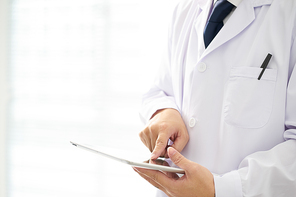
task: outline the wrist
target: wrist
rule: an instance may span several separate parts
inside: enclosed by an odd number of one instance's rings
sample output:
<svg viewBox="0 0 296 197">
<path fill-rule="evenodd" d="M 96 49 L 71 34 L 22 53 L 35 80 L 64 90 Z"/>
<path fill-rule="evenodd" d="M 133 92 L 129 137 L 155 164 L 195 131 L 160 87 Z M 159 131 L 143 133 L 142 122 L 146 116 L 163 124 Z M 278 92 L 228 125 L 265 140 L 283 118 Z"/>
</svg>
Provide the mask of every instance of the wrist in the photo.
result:
<svg viewBox="0 0 296 197">
<path fill-rule="evenodd" d="M 152 119 L 154 116 L 163 111 L 168 108 L 164 108 L 166 109 L 160 109 L 155 112 L 151 117 L 150 119 Z"/>
</svg>

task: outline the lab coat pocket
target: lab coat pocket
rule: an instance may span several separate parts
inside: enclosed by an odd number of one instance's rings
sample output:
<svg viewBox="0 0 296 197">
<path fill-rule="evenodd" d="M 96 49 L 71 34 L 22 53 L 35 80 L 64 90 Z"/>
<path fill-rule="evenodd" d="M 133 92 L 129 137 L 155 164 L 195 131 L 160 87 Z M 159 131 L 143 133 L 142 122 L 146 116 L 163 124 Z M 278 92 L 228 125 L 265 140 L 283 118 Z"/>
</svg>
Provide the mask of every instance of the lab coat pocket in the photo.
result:
<svg viewBox="0 0 296 197">
<path fill-rule="evenodd" d="M 261 79 L 257 80 L 259 75 L 263 68 L 251 67 L 235 67 L 231 69 L 230 76 L 226 91 L 224 107 L 224 114 L 225 122 L 230 125 L 242 128 L 259 128 L 264 126 L 268 121 L 271 114 L 273 103 L 277 73 L 277 69 L 266 69 Z"/>
</svg>

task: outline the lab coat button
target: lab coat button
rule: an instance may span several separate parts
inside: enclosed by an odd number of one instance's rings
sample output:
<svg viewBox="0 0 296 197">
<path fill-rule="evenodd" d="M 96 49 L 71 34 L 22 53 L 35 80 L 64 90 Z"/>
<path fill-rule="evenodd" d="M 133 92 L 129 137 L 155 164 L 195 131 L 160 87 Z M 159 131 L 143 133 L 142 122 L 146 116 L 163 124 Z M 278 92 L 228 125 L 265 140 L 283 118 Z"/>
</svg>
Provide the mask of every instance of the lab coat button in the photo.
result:
<svg viewBox="0 0 296 197">
<path fill-rule="evenodd" d="M 197 121 L 193 118 L 191 118 L 189 122 L 189 127 L 191 127 L 191 128 L 195 126 L 196 122 Z"/>
<path fill-rule="evenodd" d="M 207 66 L 204 62 L 200 62 L 197 66 L 198 71 L 201 72 L 205 72 L 207 68 Z"/>
</svg>

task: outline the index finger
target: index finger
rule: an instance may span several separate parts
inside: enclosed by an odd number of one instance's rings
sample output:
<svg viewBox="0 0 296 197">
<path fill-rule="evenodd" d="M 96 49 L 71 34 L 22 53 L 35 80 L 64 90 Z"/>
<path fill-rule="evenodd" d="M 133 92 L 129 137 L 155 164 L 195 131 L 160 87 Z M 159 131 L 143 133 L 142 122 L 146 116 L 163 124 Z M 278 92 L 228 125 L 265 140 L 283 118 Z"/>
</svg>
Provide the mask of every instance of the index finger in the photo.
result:
<svg viewBox="0 0 296 197">
<path fill-rule="evenodd" d="M 151 159 L 157 159 L 166 148 L 167 148 L 169 136 L 168 136 L 161 134 L 157 137 L 156 144 L 154 149 L 151 155 Z"/>
</svg>

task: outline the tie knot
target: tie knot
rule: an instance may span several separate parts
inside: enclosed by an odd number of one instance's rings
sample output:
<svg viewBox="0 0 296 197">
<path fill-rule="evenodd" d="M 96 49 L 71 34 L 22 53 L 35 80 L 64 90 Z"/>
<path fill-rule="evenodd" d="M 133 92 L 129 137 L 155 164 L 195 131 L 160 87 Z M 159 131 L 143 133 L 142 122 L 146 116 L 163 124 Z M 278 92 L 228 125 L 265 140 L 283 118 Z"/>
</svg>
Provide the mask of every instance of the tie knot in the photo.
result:
<svg viewBox="0 0 296 197">
<path fill-rule="evenodd" d="M 218 22 L 216 23 L 222 22 L 225 18 L 231 11 L 234 7 L 235 6 L 226 0 L 218 0 L 215 4 L 211 15 L 209 21 L 214 22 Z"/>
</svg>

